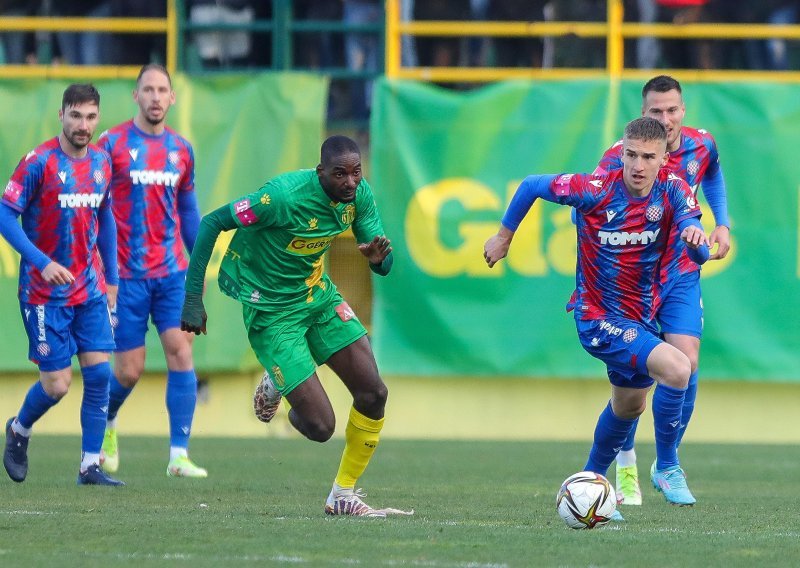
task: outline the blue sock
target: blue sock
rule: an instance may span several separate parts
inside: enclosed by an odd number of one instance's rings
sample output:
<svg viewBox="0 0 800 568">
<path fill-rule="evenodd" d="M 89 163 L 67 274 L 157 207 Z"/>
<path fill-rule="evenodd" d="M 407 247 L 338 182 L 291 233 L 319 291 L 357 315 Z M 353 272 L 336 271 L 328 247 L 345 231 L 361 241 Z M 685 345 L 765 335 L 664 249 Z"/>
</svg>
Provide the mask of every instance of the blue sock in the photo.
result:
<svg viewBox="0 0 800 568">
<path fill-rule="evenodd" d="M 101 448 L 107 421 L 107 409 L 109 402 L 109 381 L 112 374 L 109 362 L 106 362 L 81 368 L 84 385 L 83 398 L 81 408 L 82 444 L 82 451 L 86 453 L 99 453 Z"/>
<path fill-rule="evenodd" d="M 109 383 L 109 396 L 108 419 L 109 421 L 115 419 L 120 408 L 132 391 L 133 387 L 128 388 L 121 385 L 113 373 L 112 374 Z"/>
<path fill-rule="evenodd" d="M 682 410 L 681 422 L 677 444 L 679 447 L 694 410 L 696 397 L 697 397 L 698 379 L 698 373 L 696 370 L 690 377 Z"/>
<path fill-rule="evenodd" d="M 17 417 L 20 424 L 26 428 L 31 428 L 35 422 L 49 410 L 53 406 L 59 402 L 59 399 L 51 398 L 45 391 L 41 382 L 37 380 L 31 387 L 26 395 Z"/>
<path fill-rule="evenodd" d="M 632 427 L 621 449 L 623 451 L 631 451 L 634 447 L 634 442 L 636 433 L 638 426 L 639 418 L 636 418 Z"/>
<path fill-rule="evenodd" d="M 606 475 L 609 467 L 620 450 L 630 431 L 638 419 L 636 418 L 627 420 L 617 417 L 613 412 L 610 401 L 599 417 L 594 435 L 594 442 L 589 454 L 589 458 L 585 466 L 584 470 Z"/>
<path fill-rule="evenodd" d="M 197 381 L 194 370 L 184 371 L 176 371 L 168 370 L 166 394 L 166 403 L 170 424 L 170 446 L 188 448 L 190 434 L 197 396 Z"/>
<path fill-rule="evenodd" d="M 657 384 L 652 401 L 655 432 L 657 463 L 656 468 L 661 470 L 679 465 L 677 450 L 677 444 L 680 427 L 682 410 L 686 389 L 678 389 L 662 384 Z"/>
</svg>

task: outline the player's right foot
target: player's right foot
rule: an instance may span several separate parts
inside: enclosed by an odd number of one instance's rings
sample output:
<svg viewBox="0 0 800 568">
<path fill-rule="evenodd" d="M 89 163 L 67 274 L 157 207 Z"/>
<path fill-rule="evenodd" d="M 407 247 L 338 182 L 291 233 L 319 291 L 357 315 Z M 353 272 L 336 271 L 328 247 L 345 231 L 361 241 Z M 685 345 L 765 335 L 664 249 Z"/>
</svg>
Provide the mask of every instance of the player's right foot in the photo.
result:
<svg viewBox="0 0 800 568">
<path fill-rule="evenodd" d="M 25 480 L 27 474 L 28 468 L 27 450 L 29 438 L 16 433 L 11 426 L 16 417 L 11 417 L 6 424 L 6 442 L 3 460 L 5 468 L 10 478 L 16 482 L 21 482 Z"/>
<path fill-rule="evenodd" d="M 167 476 L 172 477 L 200 478 L 204 478 L 208 477 L 207 470 L 194 464 L 187 456 L 179 456 L 169 461 L 167 472 Z"/>
<path fill-rule="evenodd" d="M 327 498 L 324 510 L 327 515 L 335 515 L 360 516 L 376 518 L 386 518 L 386 513 L 374 509 L 365 503 L 361 498 L 367 495 L 363 490 L 350 488 L 341 488 L 337 489 L 333 489 Z"/>
<path fill-rule="evenodd" d="M 111 477 L 101 469 L 99 465 L 95 464 L 91 464 L 85 471 L 80 471 L 77 480 L 77 485 L 91 485 L 114 486 L 124 486 L 126 483 Z"/>
<path fill-rule="evenodd" d="M 651 475 L 651 479 L 655 488 L 664 494 L 665 499 L 670 503 L 680 506 L 690 506 L 695 504 L 696 500 L 690 491 L 686 482 L 686 476 L 680 465 L 662 470 L 654 469 Z"/>
<path fill-rule="evenodd" d="M 119 466 L 119 454 L 116 428 L 107 427 L 105 431 L 103 442 L 100 455 L 100 465 L 105 472 L 110 473 L 117 473 Z"/>
<path fill-rule="evenodd" d="M 256 388 L 253 399 L 254 413 L 259 420 L 265 423 L 269 423 L 275 415 L 279 407 L 282 398 L 281 394 L 274 385 L 268 372 L 266 370 L 260 382 Z"/>
<path fill-rule="evenodd" d="M 616 491 L 617 503 L 620 505 L 642 505 L 642 495 L 638 477 L 638 469 L 635 463 L 631 466 L 621 467 L 617 464 L 616 471 Z"/>
</svg>

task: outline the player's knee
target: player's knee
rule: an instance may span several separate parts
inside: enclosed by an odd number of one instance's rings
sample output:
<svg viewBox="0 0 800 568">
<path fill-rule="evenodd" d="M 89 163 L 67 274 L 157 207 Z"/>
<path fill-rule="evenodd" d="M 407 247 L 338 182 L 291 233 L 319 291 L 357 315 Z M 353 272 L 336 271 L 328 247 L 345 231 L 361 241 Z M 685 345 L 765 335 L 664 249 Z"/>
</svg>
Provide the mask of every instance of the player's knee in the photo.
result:
<svg viewBox="0 0 800 568">
<path fill-rule="evenodd" d="M 335 421 L 327 421 L 320 420 L 314 421 L 305 424 L 305 436 L 312 441 L 314 441 L 322 443 L 328 441 L 333 435 L 335 428 Z"/>
<path fill-rule="evenodd" d="M 363 409 L 369 415 L 382 415 L 384 409 L 388 398 L 388 389 L 383 381 L 379 380 L 373 388 L 359 392 L 354 394 L 354 404 L 357 409 Z"/>
<path fill-rule="evenodd" d="M 132 388 L 136 385 L 144 370 L 143 366 L 133 365 L 127 365 L 123 367 L 118 367 L 114 369 L 114 376 L 121 385 L 126 388 Z"/>
<path fill-rule="evenodd" d="M 678 351 L 674 355 L 669 368 L 665 374 L 663 382 L 669 386 L 674 388 L 683 389 L 687 387 L 692 369 L 689 358 L 683 353 Z"/>
<path fill-rule="evenodd" d="M 69 388 L 69 383 L 66 381 L 55 380 L 57 381 L 52 381 L 45 385 L 44 384 L 44 389 L 47 394 L 52 398 L 58 400 L 62 399 L 68 392 Z"/>
</svg>

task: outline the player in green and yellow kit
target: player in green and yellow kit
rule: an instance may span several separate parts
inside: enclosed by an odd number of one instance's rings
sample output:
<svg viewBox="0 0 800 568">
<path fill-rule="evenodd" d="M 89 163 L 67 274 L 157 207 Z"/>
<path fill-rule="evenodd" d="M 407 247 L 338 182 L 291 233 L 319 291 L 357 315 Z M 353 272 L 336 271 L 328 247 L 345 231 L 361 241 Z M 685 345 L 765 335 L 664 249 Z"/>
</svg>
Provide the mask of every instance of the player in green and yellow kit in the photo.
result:
<svg viewBox="0 0 800 568">
<path fill-rule="evenodd" d="M 368 260 L 372 271 L 382 276 L 388 274 L 392 263 L 390 241 L 385 237 L 370 185 L 362 177 L 360 150 L 355 142 L 344 136 L 331 136 L 322 145 L 320 163 L 315 170 L 300 170 L 275 177 L 257 191 L 220 208 L 203 217 L 188 269 L 181 329 L 205 334 L 207 317 L 202 302 L 203 283 L 208 263 L 219 232 L 236 229 L 219 271 L 220 290 L 241 302 L 250 344 L 271 377 L 270 389 L 285 396 L 290 404 L 289 419 L 292 425 L 309 440 L 325 442 L 334 434 L 335 414 L 316 373 L 316 366 L 325 363 L 339 376 L 354 398 L 345 433 L 345 447 L 336 478 L 325 505 L 326 514 L 383 517 L 389 514 L 413 514 L 395 509 L 375 509 L 364 503 L 355 485 L 375 451 L 383 424 L 388 390 L 381 378 L 364 328 L 323 269 L 323 255 L 334 238 L 351 227 L 361 252 Z"/>
</svg>

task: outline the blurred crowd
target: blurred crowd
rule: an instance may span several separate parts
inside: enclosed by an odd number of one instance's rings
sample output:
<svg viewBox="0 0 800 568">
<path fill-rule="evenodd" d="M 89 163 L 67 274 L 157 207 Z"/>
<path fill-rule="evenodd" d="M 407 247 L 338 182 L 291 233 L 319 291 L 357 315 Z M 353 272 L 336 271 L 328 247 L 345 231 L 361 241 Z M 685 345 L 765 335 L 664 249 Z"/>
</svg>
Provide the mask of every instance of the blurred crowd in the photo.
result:
<svg viewBox="0 0 800 568">
<path fill-rule="evenodd" d="M 403 37 L 403 64 L 411 66 L 564 67 L 605 67 L 605 40 L 571 37 L 533 38 L 493 38 L 413 37 Z M 164 34 L 121 34 L 53 32 L 27 33 L 0 33 L 3 59 L 8 64 L 43 63 L 89 65 L 137 65 L 165 61 L 166 40 Z M 292 38 L 292 67 L 303 69 L 347 68 L 356 75 L 332 82 L 331 115 L 364 120 L 368 115 L 372 76 L 380 71 L 382 43 L 379 32 L 315 32 L 295 31 Z M 721 69 L 785 69 L 798 67 L 792 43 L 782 40 L 669 40 L 644 38 L 626 40 L 625 67 Z M 606 21 L 607 0 L 401 0 L 401 18 L 406 21 L 445 20 L 476 21 Z M 800 0 L 624 0 L 625 20 L 631 22 L 795 24 L 800 16 Z M 189 70 L 260 68 L 274 68 L 271 33 L 267 30 L 225 30 L 203 29 L 190 33 L 184 42 Z M 166 14 L 166 0 L 0 0 L 0 15 L 11 16 L 116 17 L 163 18 Z M 336 21 L 355 26 L 382 23 L 385 17 L 383 0 L 292 0 L 291 7 L 293 20 Z M 195 25 L 248 24 L 273 18 L 273 0 L 182 0 L 188 22 Z"/>
</svg>

